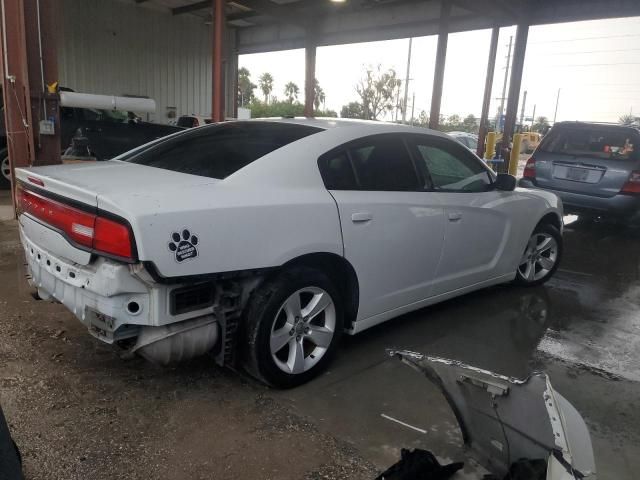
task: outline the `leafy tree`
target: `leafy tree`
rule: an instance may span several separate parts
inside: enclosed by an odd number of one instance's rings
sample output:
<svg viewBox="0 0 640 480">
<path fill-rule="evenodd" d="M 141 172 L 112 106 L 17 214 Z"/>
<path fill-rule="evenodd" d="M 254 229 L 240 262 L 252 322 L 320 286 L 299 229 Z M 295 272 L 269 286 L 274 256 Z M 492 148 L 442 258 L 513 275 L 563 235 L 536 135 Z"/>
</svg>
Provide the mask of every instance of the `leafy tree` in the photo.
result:
<svg viewBox="0 0 640 480">
<path fill-rule="evenodd" d="M 284 93 L 290 103 L 292 103 L 296 100 L 297 100 L 299 92 L 300 91 L 298 85 L 293 82 L 289 82 L 285 85 L 284 92 Z"/>
<path fill-rule="evenodd" d="M 633 115 L 627 114 L 619 117 L 619 124 L 627 126 L 631 126 L 636 124 L 636 119 Z"/>
<path fill-rule="evenodd" d="M 278 101 L 272 98 L 270 103 L 268 104 L 255 99 L 249 106 L 252 118 L 286 117 L 298 117 L 304 115 L 304 106 L 300 102 Z M 326 110 L 314 110 L 314 115 L 318 117 L 337 117 L 336 111 Z"/>
<path fill-rule="evenodd" d="M 477 133 L 478 131 L 477 119 L 476 118 L 473 114 L 469 114 L 463 121 L 463 130 L 467 132 L 473 133 Z"/>
<path fill-rule="evenodd" d="M 532 127 L 532 131 L 544 133 L 548 130 L 550 126 L 547 117 L 543 116 L 541 116 L 537 118 L 536 122 Z"/>
<path fill-rule="evenodd" d="M 395 106 L 394 98 L 396 90 L 401 85 L 401 80 L 397 78 L 396 73 L 392 68 L 385 71 L 384 72 L 379 64 L 375 70 L 370 66 L 366 68 L 363 76 L 355 88 L 363 108 L 364 119 L 377 120 L 382 115 L 392 110 Z"/>
<path fill-rule="evenodd" d="M 259 78 L 259 86 L 264 96 L 265 103 L 269 103 L 269 98 L 271 93 L 273 89 L 273 84 L 274 80 L 272 75 L 268 72 L 264 72 Z"/>
<path fill-rule="evenodd" d="M 314 80 L 314 106 L 315 110 L 318 110 L 321 104 L 324 106 L 326 99 L 325 93 L 324 91 L 319 84 L 317 78 L 315 79 Z"/>
<path fill-rule="evenodd" d="M 429 123 L 429 119 L 428 115 L 426 111 L 422 110 L 418 116 L 414 123 L 418 126 L 427 127 L 428 127 Z"/>
<path fill-rule="evenodd" d="M 243 67 L 238 70 L 238 98 L 239 106 L 242 107 L 246 104 L 250 103 L 254 97 L 254 90 L 257 86 L 251 82 L 249 69 Z"/>
<path fill-rule="evenodd" d="M 364 109 L 362 103 L 355 101 L 343 106 L 341 110 L 340 117 L 345 118 L 365 119 Z"/>
</svg>

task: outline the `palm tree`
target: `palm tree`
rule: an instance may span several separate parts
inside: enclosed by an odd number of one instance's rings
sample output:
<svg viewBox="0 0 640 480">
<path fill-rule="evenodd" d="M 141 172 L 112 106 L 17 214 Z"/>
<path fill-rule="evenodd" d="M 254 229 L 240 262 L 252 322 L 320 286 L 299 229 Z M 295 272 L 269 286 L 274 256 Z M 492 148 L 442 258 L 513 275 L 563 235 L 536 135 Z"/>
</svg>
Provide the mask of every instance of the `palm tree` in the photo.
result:
<svg viewBox="0 0 640 480">
<path fill-rule="evenodd" d="M 259 78 L 259 86 L 263 94 L 265 99 L 265 103 L 269 103 L 269 97 L 273 89 L 273 84 L 274 80 L 272 75 L 268 72 L 264 72 Z"/>
<path fill-rule="evenodd" d="M 315 110 L 318 110 L 321 104 L 324 106 L 326 98 L 323 90 L 319 84 L 318 80 L 314 78 L 314 106 Z"/>
<path fill-rule="evenodd" d="M 635 124 L 636 120 L 634 116 L 630 114 L 626 114 L 619 117 L 619 123 L 626 126 L 631 126 Z"/>
<path fill-rule="evenodd" d="M 284 93 L 287 98 L 289 103 L 293 103 L 298 97 L 299 91 L 299 87 L 293 82 L 288 82 L 285 86 Z"/>
</svg>

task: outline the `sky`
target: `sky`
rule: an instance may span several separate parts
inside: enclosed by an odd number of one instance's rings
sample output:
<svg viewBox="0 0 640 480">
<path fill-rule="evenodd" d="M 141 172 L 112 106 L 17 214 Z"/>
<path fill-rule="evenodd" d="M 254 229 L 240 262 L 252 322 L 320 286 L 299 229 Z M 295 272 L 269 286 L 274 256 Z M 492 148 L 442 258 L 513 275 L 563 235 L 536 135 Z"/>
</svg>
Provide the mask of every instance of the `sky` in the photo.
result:
<svg viewBox="0 0 640 480">
<path fill-rule="evenodd" d="M 616 122 L 621 115 L 632 113 L 640 117 L 640 17 L 571 23 L 530 27 L 518 112 L 522 107 L 522 94 L 527 91 L 525 116 L 531 117 L 535 105 L 535 115 L 553 119 L 559 89 L 557 120 L 574 120 Z M 355 86 L 367 65 L 395 69 L 399 77 L 405 79 L 409 39 L 319 47 L 317 51 L 316 76 L 326 95 L 326 107 L 339 113 L 342 106 L 357 99 Z M 449 35 L 441 113 L 446 116 L 454 114 L 480 116 L 491 30 L 480 30 Z M 284 100 L 284 85 L 291 80 L 304 89 L 304 51 L 300 49 L 239 56 L 239 66 L 248 68 L 255 84 L 261 73 L 270 72 L 275 78 L 273 94 Z M 429 111 L 432 91 L 437 36 L 413 38 L 408 103 L 410 108 L 415 93 L 415 117 L 423 110 Z M 490 115 L 496 115 L 503 86 L 509 38 L 515 35 L 515 27 L 501 28 L 494 79 Z"/>
</svg>

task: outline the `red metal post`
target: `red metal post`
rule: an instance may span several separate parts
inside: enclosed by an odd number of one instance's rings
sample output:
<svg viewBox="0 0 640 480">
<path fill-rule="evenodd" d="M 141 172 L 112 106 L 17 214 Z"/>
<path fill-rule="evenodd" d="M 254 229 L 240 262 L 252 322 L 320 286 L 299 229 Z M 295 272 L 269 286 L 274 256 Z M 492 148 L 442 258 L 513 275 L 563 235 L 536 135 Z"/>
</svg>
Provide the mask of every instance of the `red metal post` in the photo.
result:
<svg viewBox="0 0 640 480">
<path fill-rule="evenodd" d="M 28 166 L 34 163 L 34 150 L 28 70 L 26 61 L 27 55 L 25 28 L 24 0 L 0 0 L 1 19 L 1 33 L 0 37 L 2 62 L 2 70 L 1 75 L 3 88 L 5 124 L 9 159 L 12 170 L 12 189 L 15 194 L 15 183 L 13 179 L 13 168 Z"/>
<path fill-rule="evenodd" d="M 35 154 L 33 165 L 48 165 L 61 163 L 60 153 L 67 145 L 61 147 L 60 138 L 59 98 L 57 92 L 47 94 L 47 86 L 58 82 L 57 55 L 55 29 L 56 8 L 51 0 L 24 0 L 24 6 L 27 58 L 26 58 L 30 84 L 31 110 L 32 114 Z M 41 134 L 39 130 L 39 120 L 52 120 L 54 125 L 54 134 Z"/>
<path fill-rule="evenodd" d="M 224 120 L 224 91 L 223 68 L 223 43 L 225 23 L 224 0 L 213 0 L 213 26 L 212 39 L 213 43 L 212 74 L 212 118 L 214 122 L 219 122 Z"/>
<path fill-rule="evenodd" d="M 307 117 L 314 117 L 315 86 L 315 81 L 316 77 L 315 73 L 316 67 L 316 46 L 311 33 L 307 31 L 307 40 L 305 48 L 305 98 L 304 115 Z"/>
<path fill-rule="evenodd" d="M 429 121 L 429 128 L 433 129 L 437 129 L 439 124 L 440 111 L 443 88 L 445 64 L 446 62 L 446 54 L 448 39 L 449 19 L 451 8 L 451 2 L 446 0 L 442 0 L 440 18 L 438 39 L 437 43 L 436 60 Z"/>
<path fill-rule="evenodd" d="M 488 129 L 488 118 L 494 75 L 499 35 L 499 27 L 493 27 L 492 32 L 487 65 L 487 70 L 481 115 L 478 136 L 477 155 L 482 158 L 484 154 L 484 142 Z"/>
</svg>

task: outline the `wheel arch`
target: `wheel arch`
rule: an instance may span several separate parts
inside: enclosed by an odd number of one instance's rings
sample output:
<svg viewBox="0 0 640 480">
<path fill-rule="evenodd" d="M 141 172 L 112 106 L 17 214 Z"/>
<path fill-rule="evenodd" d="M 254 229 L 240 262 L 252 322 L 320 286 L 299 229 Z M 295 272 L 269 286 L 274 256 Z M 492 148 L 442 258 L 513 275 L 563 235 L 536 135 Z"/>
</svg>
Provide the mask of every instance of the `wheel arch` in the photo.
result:
<svg viewBox="0 0 640 480">
<path fill-rule="evenodd" d="M 562 229 L 562 220 L 557 213 L 552 211 L 545 214 L 540 220 L 537 224 L 536 227 L 539 225 L 549 224 L 557 228 L 561 233 Z"/>
<path fill-rule="evenodd" d="M 355 269 L 348 260 L 341 256 L 333 253 L 323 252 L 305 254 L 290 260 L 284 264 L 276 271 L 280 271 L 296 267 L 303 266 L 315 269 L 327 274 L 342 295 L 342 299 L 345 307 L 345 328 L 350 329 L 357 316 L 359 305 L 359 283 Z"/>
</svg>

